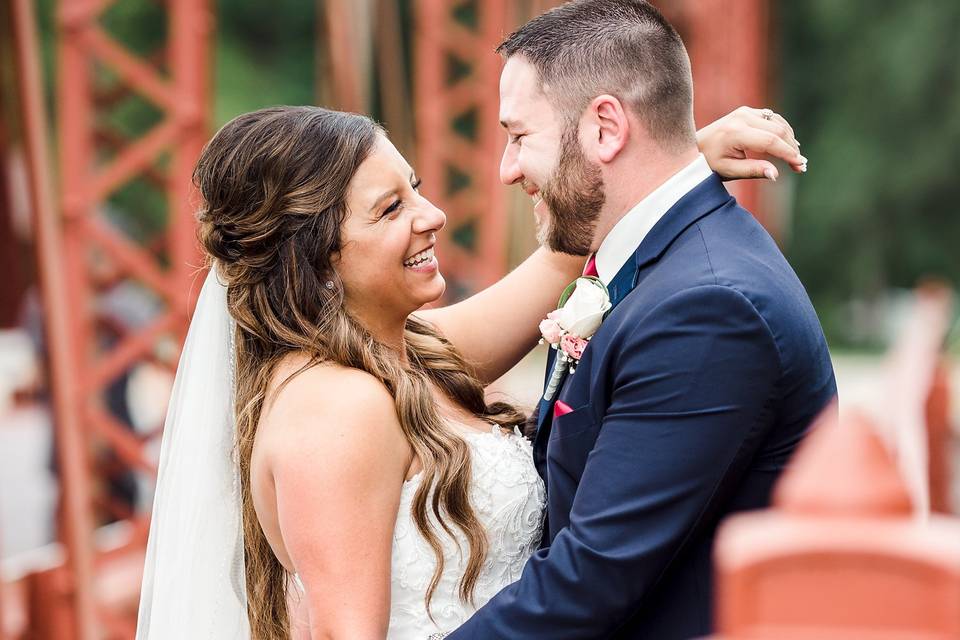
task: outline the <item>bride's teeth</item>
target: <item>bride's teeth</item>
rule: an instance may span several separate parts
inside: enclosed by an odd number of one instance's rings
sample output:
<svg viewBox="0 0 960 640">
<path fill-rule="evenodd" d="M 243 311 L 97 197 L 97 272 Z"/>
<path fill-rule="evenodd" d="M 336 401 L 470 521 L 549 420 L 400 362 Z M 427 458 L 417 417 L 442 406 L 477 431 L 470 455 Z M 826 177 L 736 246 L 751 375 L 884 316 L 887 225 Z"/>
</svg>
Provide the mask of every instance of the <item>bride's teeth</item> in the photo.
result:
<svg viewBox="0 0 960 640">
<path fill-rule="evenodd" d="M 430 248 L 413 256 L 404 262 L 404 266 L 413 267 L 423 263 L 433 258 L 434 256 L 434 252 L 433 248 Z"/>
</svg>

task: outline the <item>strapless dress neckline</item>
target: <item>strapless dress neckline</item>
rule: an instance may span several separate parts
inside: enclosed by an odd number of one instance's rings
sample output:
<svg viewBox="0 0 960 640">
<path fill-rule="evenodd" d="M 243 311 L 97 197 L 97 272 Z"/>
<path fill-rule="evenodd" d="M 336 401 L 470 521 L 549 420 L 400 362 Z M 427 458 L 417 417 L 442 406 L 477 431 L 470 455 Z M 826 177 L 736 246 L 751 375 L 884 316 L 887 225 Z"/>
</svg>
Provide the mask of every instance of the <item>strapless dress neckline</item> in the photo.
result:
<svg viewBox="0 0 960 640">
<path fill-rule="evenodd" d="M 428 518 L 439 536 L 444 560 L 444 570 L 431 602 L 432 621 L 425 605 L 425 595 L 436 566 L 436 559 L 433 551 L 419 532 L 412 518 L 412 502 L 423 476 L 422 471 L 404 481 L 394 533 L 391 563 L 391 607 L 388 640 L 423 640 L 433 633 L 452 631 L 503 588 L 518 579 L 529 556 L 539 547 L 546 497 L 543 483 L 534 466 L 531 445 L 516 426 L 511 432 L 504 431 L 496 424 L 488 431 L 461 432 L 471 451 L 470 501 L 489 539 L 488 553 L 476 583 L 473 604 L 462 602 L 458 596 L 460 579 L 464 573 L 469 556 L 467 539 L 457 528 L 453 538 L 445 534 L 431 513 Z"/>
</svg>

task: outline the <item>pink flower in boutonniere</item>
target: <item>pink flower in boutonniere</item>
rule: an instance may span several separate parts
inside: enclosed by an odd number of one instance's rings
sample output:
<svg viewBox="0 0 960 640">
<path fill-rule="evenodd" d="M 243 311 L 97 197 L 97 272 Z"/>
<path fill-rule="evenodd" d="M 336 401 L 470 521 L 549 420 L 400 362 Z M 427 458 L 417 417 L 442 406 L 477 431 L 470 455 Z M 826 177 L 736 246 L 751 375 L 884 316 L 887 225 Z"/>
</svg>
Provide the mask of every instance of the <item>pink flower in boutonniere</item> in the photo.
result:
<svg viewBox="0 0 960 640">
<path fill-rule="evenodd" d="M 558 344 L 563 333 L 563 329 L 557 321 L 557 311 L 553 311 L 548 314 L 547 318 L 542 321 L 539 326 L 544 341 L 552 345 Z"/>
<path fill-rule="evenodd" d="M 584 350 L 588 344 L 588 340 L 568 334 L 566 334 L 559 340 L 560 348 L 571 360 L 578 361 L 581 359 Z"/>
</svg>

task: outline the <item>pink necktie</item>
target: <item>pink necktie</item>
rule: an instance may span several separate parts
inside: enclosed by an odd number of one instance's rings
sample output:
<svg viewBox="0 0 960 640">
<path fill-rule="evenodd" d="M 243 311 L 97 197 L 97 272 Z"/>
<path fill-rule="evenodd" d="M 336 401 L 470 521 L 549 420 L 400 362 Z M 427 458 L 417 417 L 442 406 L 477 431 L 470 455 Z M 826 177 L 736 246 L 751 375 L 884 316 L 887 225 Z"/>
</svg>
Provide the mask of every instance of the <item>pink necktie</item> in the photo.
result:
<svg viewBox="0 0 960 640">
<path fill-rule="evenodd" d="M 596 266 L 596 259 L 595 255 L 591 255 L 584 269 L 583 274 L 585 276 L 589 276 L 598 277 L 598 272 Z"/>
</svg>

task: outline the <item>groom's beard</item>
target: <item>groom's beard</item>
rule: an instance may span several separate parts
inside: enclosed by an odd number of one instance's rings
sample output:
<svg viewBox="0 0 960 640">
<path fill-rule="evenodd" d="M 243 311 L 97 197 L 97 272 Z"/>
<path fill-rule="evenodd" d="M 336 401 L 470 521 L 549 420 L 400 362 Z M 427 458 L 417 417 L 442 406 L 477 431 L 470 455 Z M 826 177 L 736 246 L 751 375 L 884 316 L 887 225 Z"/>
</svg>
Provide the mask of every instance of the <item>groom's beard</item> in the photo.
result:
<svg viewBox="0 0 960 640">
<path fill-rule="evenodd" d="M 562 139 L 557 168 L 545 185 L 541 187 L 540 193 L 549 211 L 548 221 L 538 232 L 538 240 L 552 250 L 572 255 L 585 256 L 590 254 L 596 223 L 605 200 L 604 185 L 600 169 L 589 162 L 583 153 L 577 137 L 577 127 L 568 127 Z"/>
</svg>

